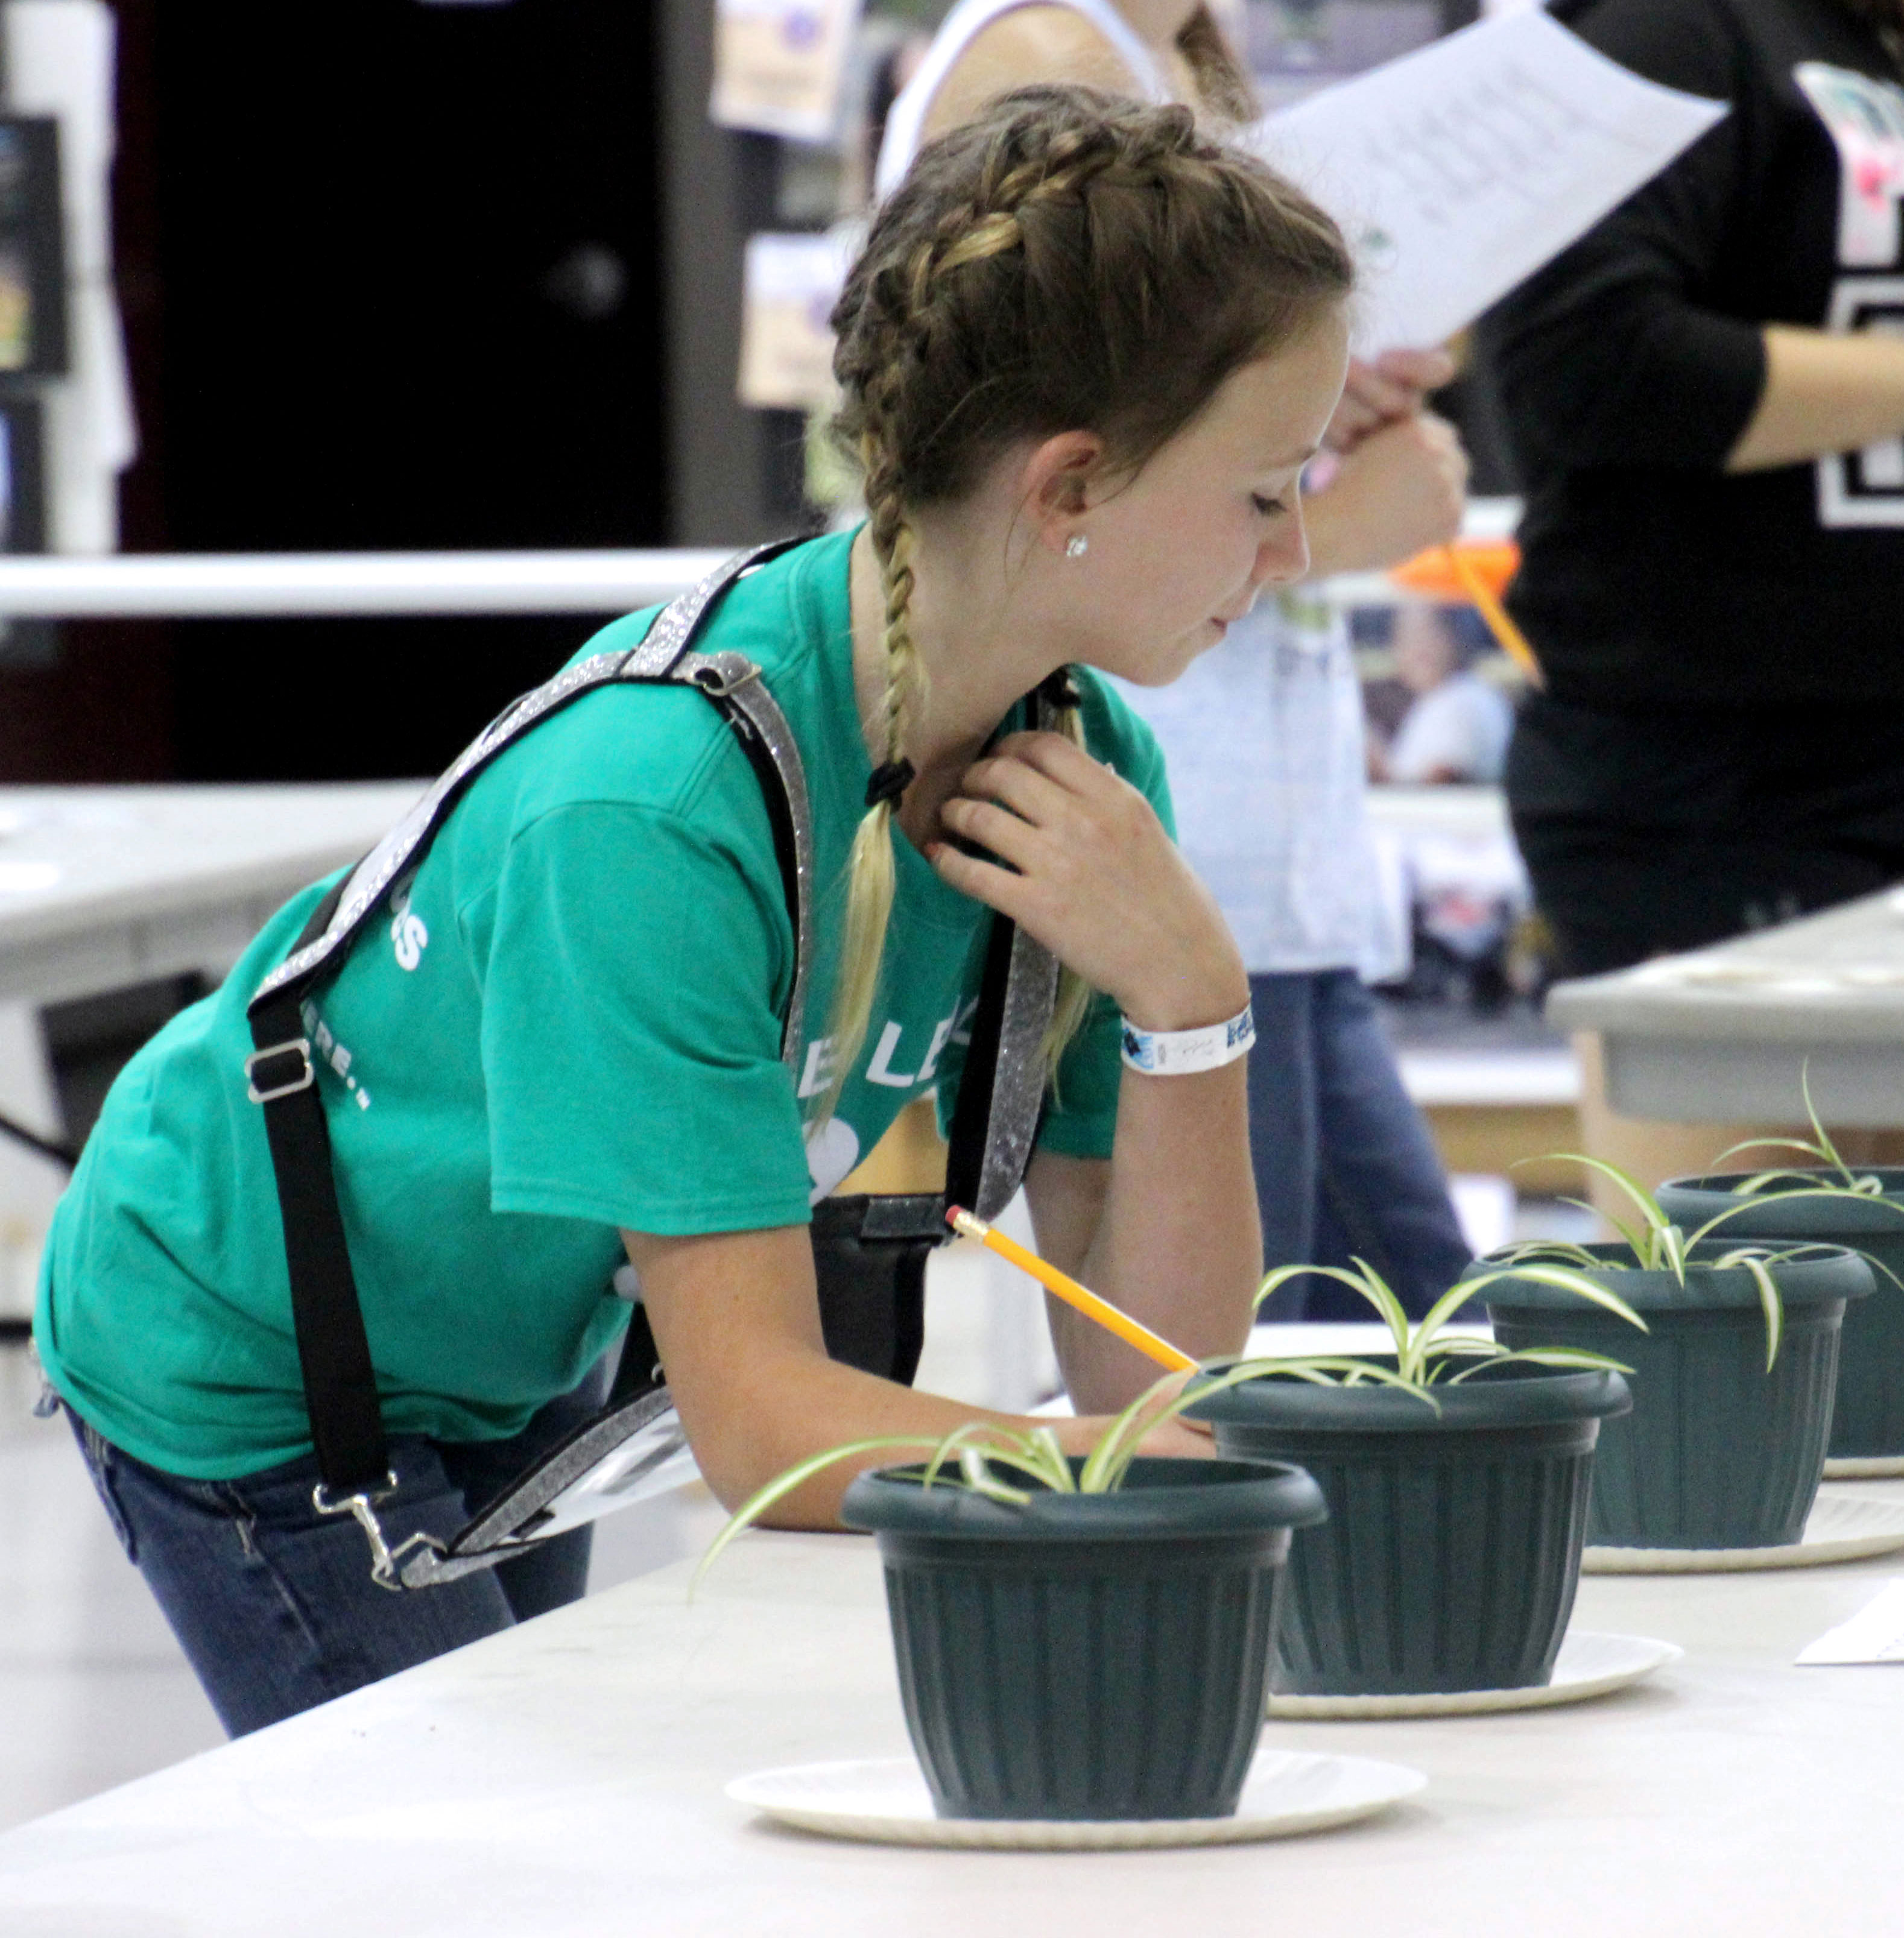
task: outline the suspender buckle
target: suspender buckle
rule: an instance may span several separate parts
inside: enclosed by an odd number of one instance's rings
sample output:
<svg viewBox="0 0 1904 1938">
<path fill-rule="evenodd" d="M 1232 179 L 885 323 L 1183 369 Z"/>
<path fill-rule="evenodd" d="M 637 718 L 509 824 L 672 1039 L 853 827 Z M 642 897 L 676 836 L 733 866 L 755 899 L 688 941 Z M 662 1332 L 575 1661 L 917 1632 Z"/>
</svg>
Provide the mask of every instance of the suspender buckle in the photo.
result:
<svg viewBox="0 0 1904 1938">
<path fill-rule="evenodd" d="M 759 676 L 758 667 L 742 653 L 730 650 L 707 655 L 690 655 L 681 664 L 687 679 L 712 698 L 723 698 Z"/>
<path fill-rule="evenodd" d="M 321 1516 L 349 1513 L 363 1528 L 371 1551 L 373 1581 L 380 1587 L 399 1593 L 405 1588 L 403 1560 L 412 1550 L 424 1549 L 438 1557 L 446 1552 L 443 1544 L 427 1533 L 418 1532 L 400 1542 L 394 1549 L 389 1544 L 376 1511 L 376 1504 L 388 1498 L 397 1488 L 394 1472 L 387 1472 L 384 1487 L 375 1490 L 360 1490 L 338 1501 L 333 1499 L 321 1481 L 313 1488 L 312 1504 Z"/>
<path fill-rule="evenodd" d="M 309 1037 L 300 1037 L 255 1051 L 245 1059 L 248 1098 L 254 1104 L 262 1105 L 311 1087 L 316 1078 Z M 273 1067 L 261 1070 L 260 1066 L 269 1064 Z"/>
</svg>

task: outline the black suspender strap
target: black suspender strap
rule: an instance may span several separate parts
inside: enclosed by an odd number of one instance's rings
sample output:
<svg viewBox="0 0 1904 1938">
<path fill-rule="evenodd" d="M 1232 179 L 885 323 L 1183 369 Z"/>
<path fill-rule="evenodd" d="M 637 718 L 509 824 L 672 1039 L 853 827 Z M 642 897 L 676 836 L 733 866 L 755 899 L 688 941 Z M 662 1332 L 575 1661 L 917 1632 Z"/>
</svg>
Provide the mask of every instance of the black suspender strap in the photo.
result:
<svg viewBox="0 0 1904 1938">
<path fill-rule="evenodd" d="M 297 1343 L 320 1470 L 333 1493 L 381 1491 L 388 1484 L 388 1464 L 374 1371 L 360 1314 L 335 1189 L 327 1122 L 316 1080 L 314 1048 L 305 1030 L 298 995 L 288 989 L 253 1007 L 249 1015 L 255 1049 L 246 1062 L 248 1096 L 263 1107 L 284 1234 Z M 319 904 L 300 943 L 323 932 L 343 894 L 341 882 Z"/>
</svg>

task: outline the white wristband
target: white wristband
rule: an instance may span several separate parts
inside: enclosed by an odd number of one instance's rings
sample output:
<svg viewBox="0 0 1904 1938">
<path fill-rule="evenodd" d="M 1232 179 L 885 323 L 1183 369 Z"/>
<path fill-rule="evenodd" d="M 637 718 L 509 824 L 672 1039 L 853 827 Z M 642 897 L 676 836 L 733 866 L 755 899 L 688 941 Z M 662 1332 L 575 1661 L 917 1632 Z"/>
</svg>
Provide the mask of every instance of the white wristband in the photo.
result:
<svg viewBox="0 0 1904 1938">
<path fill-rule="evenodd" d="M 1224 1023 L 1179 1031 L 1151 1031 L 1142 1029 L 1125 1018 L 1122 1023 L 1122 1060 L 1126 1066 L 1145 1074 L 1162 1076 L 1195 1074 L 1221 1068 L 1247 1055 L 1255 1039 L 1252 1011 L 1247 1004 L 1239 1014 Z"/>
</svg>

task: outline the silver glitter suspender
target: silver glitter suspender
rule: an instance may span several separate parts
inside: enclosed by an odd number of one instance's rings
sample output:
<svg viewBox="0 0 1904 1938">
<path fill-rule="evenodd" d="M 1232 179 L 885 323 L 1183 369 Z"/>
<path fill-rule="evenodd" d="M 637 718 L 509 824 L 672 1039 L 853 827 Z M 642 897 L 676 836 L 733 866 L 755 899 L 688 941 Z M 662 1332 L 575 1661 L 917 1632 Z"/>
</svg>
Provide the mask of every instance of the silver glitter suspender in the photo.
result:
<svg viewBox="0 0 1904 1938">
<path fill-rule="evenodd" d="M 797 1070 L 811 953 L 814 857 L 810 801 L 798 749 L 783 715 L 749 660 L 731 651 L 705 655 L 686 649 L 704 615 L 728 586 L 789 547 L 783 541 L 736 555 L 663 610 L 641 643 L 631 652 L 598 654 L 573 665 L 514 703 L 478 736 L 417 803 L 351 872 L 323 933 L 298 948 L 260 984 L 248 1006 L 254 1009 L 290 984 L 312 980 L 348 948 L 374 914 L 382 897 L 433 839 L 465 787 L 509 745 L 551 714 L 596 688 L 620 682 L 692 685 L 744 721 L 777 773 L 790 817 L 793 866 L 788 873 L 795 929 L 794 978 L 783 1029 L 782 1059 Z"/>
</svg>

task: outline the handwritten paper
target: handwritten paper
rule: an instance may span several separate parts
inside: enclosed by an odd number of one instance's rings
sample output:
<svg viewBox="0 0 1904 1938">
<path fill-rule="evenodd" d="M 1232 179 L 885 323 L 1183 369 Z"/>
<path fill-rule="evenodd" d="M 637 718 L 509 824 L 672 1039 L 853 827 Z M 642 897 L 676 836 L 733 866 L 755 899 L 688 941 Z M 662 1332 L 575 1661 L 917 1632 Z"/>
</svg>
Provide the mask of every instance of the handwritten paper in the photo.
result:
<svg viewBox="0 0 1904 1938">
<path fill-rule="evenodd" d="M 1539 11 L 1484 21 L 1306 100 L 1259 125 L 1255 138 L 1264 157 L 1306 188 L 1343 224 L 1362 269 L 1355 344 L 1361 353 L 1443 342 L 1567 246 L 1723 117 L 1728 107 L 1646 81 L 1604 57 Z"/>
<path fill-rule="evenodd" d="M 1795 1660 L 1799 1666 L 1881 1663 L 1904 1661 L 1904 1578 L 1893 1578 L 1860 1613 L 1831 1630 L 1802 1650 Z"/>
</svg>

